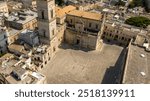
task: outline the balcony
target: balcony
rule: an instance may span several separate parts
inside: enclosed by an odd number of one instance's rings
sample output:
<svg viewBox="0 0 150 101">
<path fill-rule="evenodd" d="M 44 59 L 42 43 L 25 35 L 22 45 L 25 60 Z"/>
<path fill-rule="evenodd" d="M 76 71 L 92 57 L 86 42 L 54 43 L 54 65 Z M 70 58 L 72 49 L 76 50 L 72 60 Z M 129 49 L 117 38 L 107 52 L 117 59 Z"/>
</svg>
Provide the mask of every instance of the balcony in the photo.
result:
<svg viewBox="0 0 150 101">
<path fill-rule="evenodd" d="M 84 31 L 79 31 L 75 29 L 75 26 L 71 25 L 68 24 L 66 27 L 66 28 L 75 32 L 77 32 L 77 34 L 90 35 L 97 36 L 99 32 L 100 31 L 97 31 L 89 29 L 84 28 Z"/>
</svg>

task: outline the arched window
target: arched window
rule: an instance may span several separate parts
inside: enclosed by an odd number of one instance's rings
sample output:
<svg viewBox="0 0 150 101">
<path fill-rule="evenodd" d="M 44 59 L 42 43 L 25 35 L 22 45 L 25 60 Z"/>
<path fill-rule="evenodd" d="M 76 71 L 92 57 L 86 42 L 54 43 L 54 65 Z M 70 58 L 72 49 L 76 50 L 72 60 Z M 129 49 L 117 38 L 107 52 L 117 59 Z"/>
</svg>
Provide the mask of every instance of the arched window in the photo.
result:
<svg viewBox="0 0 150 101">
<path fill-rule="evenodd" d="M 53 52 L 57 51 L 56 50 L 54 46 L 53 48 Z"/>
<path fill-rule="evenodd" d="M 51 17 L 52 19 L 54 14 L 53 13 L 53 8 L 51 11 Z"/>
<path fill-rule="evenodd" d="M 122 37 L 122 41 L 123 40 L 126 38 Z"/>
</svg>

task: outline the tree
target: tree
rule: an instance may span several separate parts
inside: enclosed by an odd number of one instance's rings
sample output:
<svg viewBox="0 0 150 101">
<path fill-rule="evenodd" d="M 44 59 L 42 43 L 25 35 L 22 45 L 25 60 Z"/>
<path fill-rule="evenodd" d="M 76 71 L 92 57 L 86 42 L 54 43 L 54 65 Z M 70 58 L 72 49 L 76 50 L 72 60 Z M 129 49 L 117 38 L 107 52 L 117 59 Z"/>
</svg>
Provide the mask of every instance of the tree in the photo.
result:
<svg viewBox="0 0 150 101">
<path fill-rule="evenodd" d="M 116 4 L 116 6 L 125 6 L 125 2 L 121 0 L 119 0 Z"/>
<path fill-rule="evenodd" d="M 132 8 L 142 6 L 143 8 L 144 4 L 143 0 L 134 0 L 129 4 L 129 8 Z"/>
<path fill-rule="evenodd" d="M 55 3 L 59 5 L 59 6 L 63 6 L 64 4 L 64 0 L 55 0 Z"/>
<path fill-rule="evenodd" d="M 146 11 L 149 12 L 150 12 L 150 1 L 148 0 L 144 0 L 144 6 Z"/>
<path fill-rule="evenodd" d="M 138 27 L 146 28 L 149 24 L 150 26 L 150 19 L 142 16 L 138 16 L 136 17 L 132 17 L 126 20 L 125 23 L 131 25 Z"/>
<path fill-rule="evenodd" d="M 144 7 L 147 12 L 150 12 L 150 1 L 148 0 L 134 0 L 129 4 L 129 8 L 140 7 L 138 6 Z"/>
</svg>

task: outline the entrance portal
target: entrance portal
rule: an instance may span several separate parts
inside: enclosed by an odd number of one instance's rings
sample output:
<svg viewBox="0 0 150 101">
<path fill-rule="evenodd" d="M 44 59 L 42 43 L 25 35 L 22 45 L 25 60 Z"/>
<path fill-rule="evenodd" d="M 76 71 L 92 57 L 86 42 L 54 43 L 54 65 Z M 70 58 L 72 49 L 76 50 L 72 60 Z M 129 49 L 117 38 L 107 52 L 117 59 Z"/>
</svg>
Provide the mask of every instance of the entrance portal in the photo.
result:
<svg viewBox="0 0 150 101">
<path fill-rule="evenodd" d="M 76 41 L 76 45 L 79 45 L 80 44 L 80 40 L 78 38 Z"/>
</svg>

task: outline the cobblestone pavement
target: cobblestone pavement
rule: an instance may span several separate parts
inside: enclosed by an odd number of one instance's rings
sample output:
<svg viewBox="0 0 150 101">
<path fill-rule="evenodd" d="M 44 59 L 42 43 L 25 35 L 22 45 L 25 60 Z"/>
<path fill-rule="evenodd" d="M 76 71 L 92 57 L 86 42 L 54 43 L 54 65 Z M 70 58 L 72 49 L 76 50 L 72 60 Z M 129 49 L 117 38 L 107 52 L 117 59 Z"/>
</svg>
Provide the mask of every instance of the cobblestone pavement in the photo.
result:
<svg viewBox="0 0 150 101">
<path fill-rule="evenodd" d="M 117 46 L 116 45 L 104 44 L 103 48 L 101 52 L 95 51 L 88 51 L 86 52 L 81 50 L 67 49 L 60 49 L 53 58 L 42 71 L 47 77 L 47 79 L 48 83 L 53 84 L 81 84 L 85 83 L 90 84 L 95 84 L 102 83 L 103 78 L 105 74 L 107 68 L 112 67 L 115 65 L 123 49 L 123 47 Z"/>
</svg>

